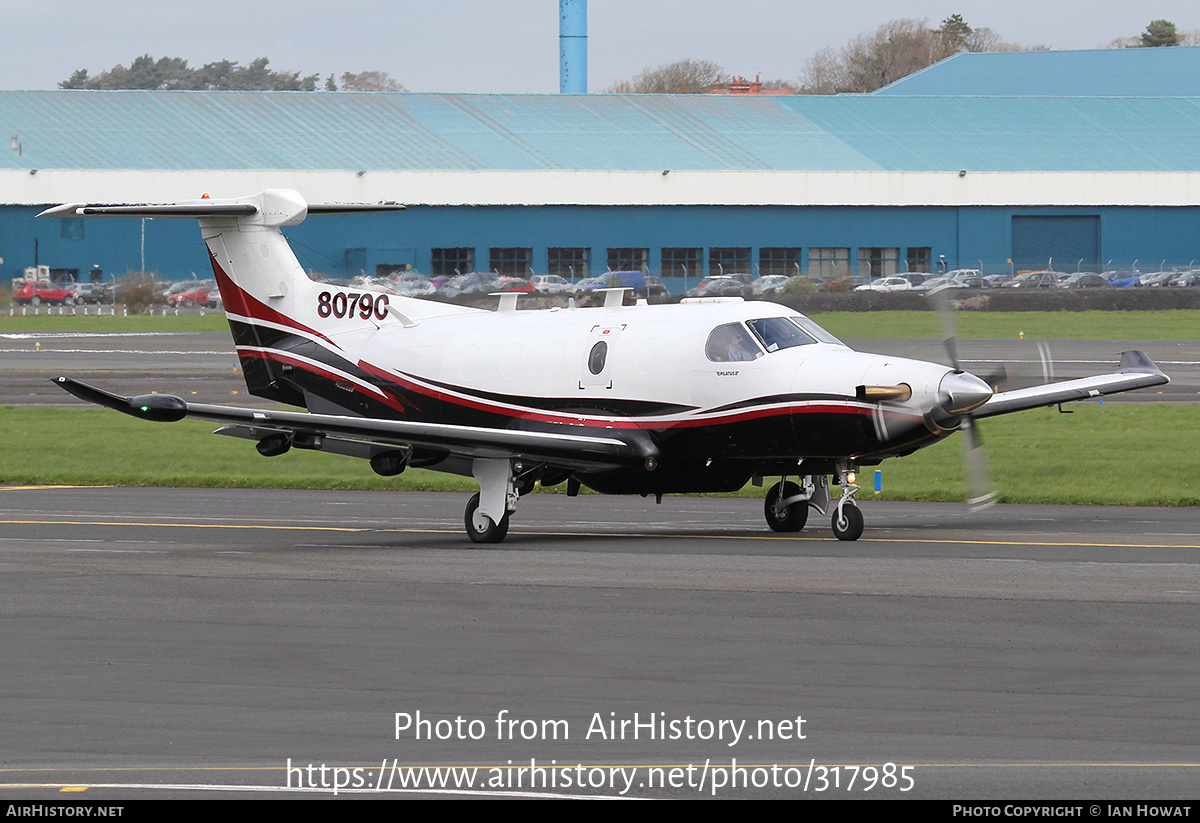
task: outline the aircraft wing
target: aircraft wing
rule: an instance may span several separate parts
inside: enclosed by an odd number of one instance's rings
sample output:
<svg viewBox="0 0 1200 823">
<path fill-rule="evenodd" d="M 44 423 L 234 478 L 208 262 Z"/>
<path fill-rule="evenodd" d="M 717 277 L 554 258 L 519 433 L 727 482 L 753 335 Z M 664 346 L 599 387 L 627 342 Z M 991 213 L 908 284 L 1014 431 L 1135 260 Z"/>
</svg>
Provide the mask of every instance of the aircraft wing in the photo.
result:
<svg viewBox="0 0 1200 823">
<path fill-rule="evenodd" d="M 560 433 L 488 428 L 324 414 L 189 403 L 174 395 L 156 394 L 129 397 L 113 394 L 67 377 L 59 377 L 53 382 L 83 400 L 147 420 L 169 422 L 191 417 L 228 424 L 215 433 L 259 441 L 274 434 L 288 434 L 297 447 L 368 458 L 383 452 L 408 447 L 420 450 L 426 455 L 465 458 L 520 458 L 561 468 L 583 471 L 602 471 L 639 465 L 657 456 L 649 445 L 640 446 L 622 439 Z"/>
<path fill-rule="evenodd" d="M 1146 354 L 1140 351 L 1132 350 L 1123 353 L 1116 373 L 1089 377 L 994 394 L 986 403 L 971 412 L 971 417 L 980 418 L 1095 397 L 1168 383 L 1169 379 Z"/>
</svg>

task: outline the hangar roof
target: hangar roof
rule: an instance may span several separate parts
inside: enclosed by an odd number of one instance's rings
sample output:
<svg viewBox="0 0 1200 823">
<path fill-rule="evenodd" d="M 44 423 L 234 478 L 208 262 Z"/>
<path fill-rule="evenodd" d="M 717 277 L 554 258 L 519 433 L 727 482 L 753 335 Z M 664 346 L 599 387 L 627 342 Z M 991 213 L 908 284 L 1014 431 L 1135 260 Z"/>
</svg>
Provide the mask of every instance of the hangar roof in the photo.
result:
<svg viewBox="0 0 1200 823">
<path fill-rule="evenodd" d="M 967 53 L 957 54 L 874 92 L 874 96 L 917 95 L 981 96 L 986 95 L 1051 96 L 1200 96 L 1200 47 L 1164 47 L 1066 51 Z"/>
<path fill-rule="evenodd" d="M 137 170 L 256 170 L 261 169 L 423 171 L 653 171 L 657 170 L 853 172 L 950 171 L 1200 171 L 1200 97 L 972 97 L 877 95 L 806 96 L 612 95 L 486 95 L 318 92 L 0 91 L 0 123 L 13 140 L 14 150 L 0 152 L 0 169 Z"/>
</svg>

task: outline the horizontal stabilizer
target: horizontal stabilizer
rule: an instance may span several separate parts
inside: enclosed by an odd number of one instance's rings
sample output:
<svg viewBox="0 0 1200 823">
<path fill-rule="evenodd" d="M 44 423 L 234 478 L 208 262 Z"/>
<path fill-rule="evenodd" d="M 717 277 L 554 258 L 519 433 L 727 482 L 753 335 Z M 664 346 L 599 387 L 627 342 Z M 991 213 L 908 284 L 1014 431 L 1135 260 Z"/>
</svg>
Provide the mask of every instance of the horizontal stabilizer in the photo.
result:
<svg viewBox="0 0 1200 823">
<path fill-rule="evenodd" d="M 303 220 L 306 215 L 355 214 L 404 210 L 404 206 L 393 201 L 382 201 L 375 203 L 307 203 L 299 193 L 288 190 L 267 190 L 256 195 L 234 198 L 203 198 L 170 204 L 142 204 L 138 205 L 69 203 L 47 209 L 39 213 L 37 217 L 101 217 L 150 218 L 253 218 L 250 222 L 268 225 L 293 225 Z"/>
</svg>

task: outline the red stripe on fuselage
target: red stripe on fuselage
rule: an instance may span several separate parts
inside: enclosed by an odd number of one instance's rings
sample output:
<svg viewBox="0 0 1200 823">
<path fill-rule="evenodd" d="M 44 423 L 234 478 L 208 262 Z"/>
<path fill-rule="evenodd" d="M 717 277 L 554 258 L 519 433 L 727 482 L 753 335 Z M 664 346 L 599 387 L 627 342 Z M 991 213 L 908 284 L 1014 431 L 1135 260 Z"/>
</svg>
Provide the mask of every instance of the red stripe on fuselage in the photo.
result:
<svg viewBox="0 0 1200 823">
<path fill-rule="evenodd" d="M 402 375 L 386 371 L 361 360 L 358 367 L 377 378 L 395 383 L 410 391 L 467 408 L 507 418 L 516 418 L 563 425 L 618 429 L 667 430 L 675 428 L 692 428 L 741 422 L 766 417 L 796 414 L 831 413 L 870 416 L 874 410 L 833 403 L 796 405 L 765 408 L 753 408 L 707 418 L 681 418 L 670 420 L 644 421 L 633 418 L 598 418 L 593 416 L 567 413 L 553 413 L 517 407 L 512 408 L 472 398 L 462 397 L 425 386 Z M 892 417 L 918 423 L 922 418 L 912 415 L 888 414 Z"/>
<path fill-rule="evenodd" d="M 272 322 L 319 338 L 335 348 L 338 348 L 331 340 L 319 332 L 300 323 L 294 319 L 271 308 L 239 287 L 221 267 L 215 255 L 210 250 L 210 261 L 216 278 L 223 303 L 233 313 L 254 319 Z"/>
</svg>

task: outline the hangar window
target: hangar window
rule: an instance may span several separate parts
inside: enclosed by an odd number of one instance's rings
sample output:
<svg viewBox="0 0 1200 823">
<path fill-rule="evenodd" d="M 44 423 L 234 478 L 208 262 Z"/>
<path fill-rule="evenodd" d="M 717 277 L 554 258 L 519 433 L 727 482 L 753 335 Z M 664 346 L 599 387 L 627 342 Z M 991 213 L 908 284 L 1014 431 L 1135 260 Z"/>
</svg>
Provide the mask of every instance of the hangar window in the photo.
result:
<svg viewBox="0 0 1200 823">
<path fill-rule="evenodd" d="M 834 247 L 814 247 L 809 249 L 809 272 L 810 276 L 831 278 L 849 274 L 849 249 Z"/>
<path fill-rule="evenodd" d="M 646 271 L 648 264 L 649 248 L 607 248 L 607 270 L 612 271 Z"/>
<path fill-rule="evenodd" d="M 698 278 L 702 276 L 702 248 L 662 248 L 661 253 L 661 276 L 666 277 L 689 277 Z"/>
<path fill-rule="evenodd" d="M 800 259 L 801 249 L 797 247 L 793 248 L 779 247 L 765 247 L 760 249 L 759 276 L 776 275 L 793 276 L 801 274 Z"/>
<path fill-rule="evenodd" d="M 494 247 L 490 249 L 489 264 L 489 270 L 495 274 L 522 277 L 528 277 L 531 273 L 531 267 L 532 249 L 518 247 L 500 248 Z"/>
<path fill-rule="evenodd" d="M 589 268 L 590 248 L 576 248 L 556 247 L 548 249 L 548 274 L 561 276 L 567 278 L 581 278 L 589 276 Z"/>
<path fill-rule="evenodd" d="M 873 278 L 895 275 L 897 271 L 899 248 L 875 247 L 860 247 L 859 252 L 859 275 Z"/>
<path fill-rule="evenodd" d="M 710 276 L 739 273 L 750 273 L 750 247 L 714 247 L 709 249 L 709 272 Z"/>
<path fill-rule="evenodd" d="M 707 358 L 715 362 L 729 362 L 752 361 L 763 354 L 741 323 L 732 323 L 719 326 L 711 332 L 706 343 L 705 351 Z"/>
<path fill-rule="evenodd" d="M 431 274 L 435 276 L 451 276 L 457 274 L 464 274 L 474 271 L 474 248 L 458 247 L 460 248 L 432 248 L 431 263 Z"/>
<path fill-rule="evenodd" d="M 907 268 L 908 272 L 930 272 L 931 251 L 931 247 L 908 247 L 906 256 Z"/>
</svg>

